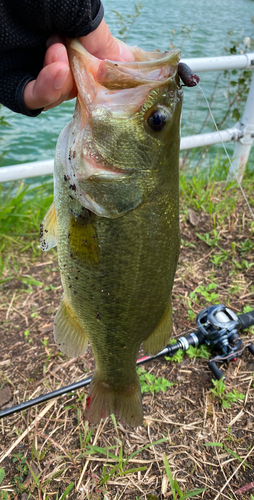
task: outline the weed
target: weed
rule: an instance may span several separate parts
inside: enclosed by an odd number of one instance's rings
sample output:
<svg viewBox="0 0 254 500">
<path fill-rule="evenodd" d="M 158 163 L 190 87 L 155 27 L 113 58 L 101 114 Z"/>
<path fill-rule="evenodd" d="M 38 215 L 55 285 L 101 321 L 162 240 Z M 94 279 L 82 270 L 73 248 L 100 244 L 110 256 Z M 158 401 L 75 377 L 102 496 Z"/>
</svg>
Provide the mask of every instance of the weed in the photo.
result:
<svg viewBox="0 0 254 500">
<path fill-rule="evenodd" d="M 241 457 L 232 450 L 222 443 L 214 442 L 208 442 L 210 443 L 205 443 L 204 446 L 209 447 L 217 447 L 221 448 L 227 452 L 228 454 L 229 455 L 238 460 L 246 466 L 246 467 L 251 468 L 251 467 L 242 460 Z"/>
<path fill-rule="evenodd" d="M 219 295 L 212 290 L 216 290 L 218 285 L 214 283 L 210 283 L 205 288 L 203 285 L 199 285 L 194 291 L 189 294 L 189 298 L 198 303 L 198 294 L 204 297 L 205 301 L 208 302 L 215 304 L 219 304 Z"/>
<path fill-rule="evenodd" d="M 28 467 L 26 459 L 19 451 L 19 453 L 14 455 L 13 461 L 16 465 L 16 469 L 19 475 L 15 475 L 13 479 L 16 493 L 20 493 L 24 490 L 23 485 L 24 480 L 28 473 Z"/>
<path fill-rule="evenodd" d="M 146 371 L 143 367 L 139 367 L 137 370 L 138 376 L 139 374 L 139 378 L 141 389 L 141 393 L 145 393 L 150 392 L 154 395 L 154 392 L 161 392 L 159 391 L 165 392 L 169 386 L 170 387 L 175 384 L 174 383 L 169 381 L 164 378 L 158 378 L 154 375 Z"/>
<path fill-rule="evenodd" d="M 246 397 L 243 393 L 239 393 L 234 389 L 233 388 L 233 392 L 226 392 L 226 387 L 222 379 L 219 380 L 212 380 L 214 387 L 215 388 L 211 389 L 210 388 L 211 396 L 214 394 L 219 400 L 222 405 L 223 406 L 221 407 L 226 409 L 231 407 L 231 403 L 238 402 L 238 400 L 242 400 Z"/>
<path fill-rule="evenodd" d="M 124 458 L 123 453 L 123 444 L 121 440 L 116 437 L 117 445 L 104 448 L 92 445 L 88 445 L 83 453 L 90 455 L 97 454 L 101 454 L 106 456 L 106 461 L 103 467 L 101 481 L 102 486 L 111 478 L 125 475 L 134 473 L 140 471 L 144 471 L 148 468 L 145 466 L 139 467 L 137 468 L 127 469 L 127 465 L 130 460 L 143 451 L 155 445 L 168 441 L 168 438 L 162 438 L 159 440 L 148 444 L 143 447 L 132 453 L 126 458 Z M 119 454 L 115 455 L 111 450 L 115 449 L 119 449 Z M 117 461 L 116 465 L 109 464 L 110 460 Z M 109 466 L 112 468 L 108 471 Z"/>
<path fill-rule="evenodd" d="M 209 359 L 210 357 L 210 352 L 207 346 L 208 345 L 201 345 L 200 347 L 196 347 L 190 346 L 186 353 L 190 358 L 198 358 Z"/>
<path fill-rule="evenodd" d="M 46 336 L 43 341 L 42 339 L 41 342 L 45 348 L 47 347 L 49 340 L 48 336 L 47 338 Z"/>
<path fill-rule="evenodd" d="M 2 490 L 0 490 L 0 500 L 8 500 L 8 493 Z M 5 476 L 5 472 L 3 468 L 0 468 L 0 486 Z"/>
<path fill-rule="evenodd" d="M 220 267 L 225 260 L 227 260 L 228 257 L 227 252 L 223 251 L 221 253 L 212 255 L 210 258 L 211 263 L 214 264 L 215 267 Z"/>
<path fill-rule="evenodd" d="M 245 313 L 249 312 L 253 310 L 253 307 L 248 304 L 245 307 L 244 305 L 243 312 Z M 254 326 L 250 326 L 248 330 L 252 333 L 254 334 Z"/>
<path fill-rule="evenodd" d="M 73 489 L 74 485 L 74 484 L 72 481 L 61 495 L 59 499 L 59 496 L 57 492 L 56 499 L 57 500 L 64 500 L 69 492 Z"/>
<path fill-rule="evenodd" d="M 30 343 L 32 342 L 32 339 L 28 339 L 30 332 L 30 331 L 28 328 L 26 331 L 25 329 L 24 336 L 26 341 Z"/>
<path fill-rule="evenodd" d="M 254 264 L 252 261 L 251 263 L 244 259 L 240 259 L 242 260 L 239 262 L 237 260 L 233 259 L 233 263 L 236 269 L 242 271 L 249 270 Z M 232 274 L 234 274 L 234 271 L 236 270 L 233 270 Z"/>
<path fill-rule="evenodd" d="M 248 238 L 241 242 L 239 251 L 242 253 L 248 252 L 252 252 L 254 249 L 254 242 Z"/>
<path fill-rule="evenodd" d="M 136 20 L 140 15 L 142 7 L 143 7 L 142 2 L 138 1 L 135 5 L 134 8 L 134 12 L 131 14 L 126 14 L 122 15 L 117 11 L 113 10 L 112 12 L 116 15 L 116 25 L 118 26 L 119 30 L 118 32 L 123 41 L 126 42 L 133 26 Z"/>
<path fill-rule="evenodd" d="M 31 318 L 39 318 L 39 314 L 36 312 L 32 312 L 30 315 Z"/>
<path fill-rule="evenodd" d="M 173 477 L 171 469 L 169 465 L 168 460 L 166 455 L 164 455 L 164 463 L 165 469 L 170 485 L 173 496 L 173 500 L 177 500 L 179 499 L 183 500 L 192 497 L 196 496 L 205 491 L 205 488 L 201 488 L 196 490 L 189 490 L 188 492 L 184 493 L 182 491 L 176 479 L 173 479 Z"/>
<path fill-rule="evenodd" d="M 218 245 L 218 241 L 222 238 L 219 235 L 217 230 L 216 229 L 212 229 L 214 230 L 210 233 L 206 233 L 203 235 L 197 233 L 197 237 L 198 236 L 200 240 L 204 241 L 207 245 L 213 247 Z"/>
</svg>

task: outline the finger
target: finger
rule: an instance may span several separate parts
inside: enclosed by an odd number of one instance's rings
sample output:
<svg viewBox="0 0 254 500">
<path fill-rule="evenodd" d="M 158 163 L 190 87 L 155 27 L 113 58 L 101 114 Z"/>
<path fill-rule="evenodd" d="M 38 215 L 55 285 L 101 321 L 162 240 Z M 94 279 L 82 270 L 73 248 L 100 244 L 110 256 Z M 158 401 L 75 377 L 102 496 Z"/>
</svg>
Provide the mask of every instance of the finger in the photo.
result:
<svg viewBox="0 0 254 500">
<path fill-rule="evenodd" d="M 60 43 L 64 45 L 65 41 L 65 38 L 59 35 L 53 34 L 55 35 L 52 35 L 47 39 L 46 46 L 48 49 L 52 44 L 59 43 Z"/>
<path fill-rule="evenodd" d="M 80 40 L 85 49 L 89 52 L 96 57 L 100 59 L 106 59 L 122 61 L 133 61 L 135 58 L 132 52 L 128 48 L 125 44 L 118 44 L 112 35 L 107 25 L 103 19 L 102 21 L 96 30 L 84 37 L 81 37 Z"/>
<path fill-rule="evenodd" d="M 62 62 L 66 64 L 67 65 L 69 65 L 69 63 L 67 51 L 65 46 L 61 43 L 55 43 L 51 45 L 50 45 L 46 52 L 44 60 L 44 67 L 54 62 Z"/>
<path fill-rule="evenodd" d="M 63 102 L 69 95 L 72 91 L 73 85 L 73 81 L 69 66 L 61 62 L 55 62 L 44 67 L 39 74 L 36 80 L 29 82 L 25 88 L 23 98 L 25 106 L 29 109 L 34 109 L 43 108 L 47 106 L 52 105 L 57 102 Z"/>
</svg>

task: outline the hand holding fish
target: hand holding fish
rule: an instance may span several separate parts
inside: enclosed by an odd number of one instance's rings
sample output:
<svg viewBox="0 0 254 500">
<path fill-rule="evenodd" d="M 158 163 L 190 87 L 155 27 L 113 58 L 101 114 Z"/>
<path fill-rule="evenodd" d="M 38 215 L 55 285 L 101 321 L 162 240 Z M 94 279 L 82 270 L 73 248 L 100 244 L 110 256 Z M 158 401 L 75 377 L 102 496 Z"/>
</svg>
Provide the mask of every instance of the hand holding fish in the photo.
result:
<svg viewBox="0 0 254 500">
<path fill-rule="evenodd" d="M 26 85 L 23 96 L 24 103 L 29 110 L 41 108 L 47 110 L 75 97 L 77 93 L 77 89 L 70 70 L 67 52 L 63 39 L 58 36 L 51 36 L 48 41 L 48 47 L 44 61 L 44 66 L 36 80 L 33 80 Z M 100 59 L 107 59 L 121 61 L 131 61 L 135 58 L 132 53 L 125 45 L 121 45 L 117 43 L 104 20 L 102 20 L 98 28 L 86 36 L 80 38 L 80 42 L 89 53 Z"/>
</svg>

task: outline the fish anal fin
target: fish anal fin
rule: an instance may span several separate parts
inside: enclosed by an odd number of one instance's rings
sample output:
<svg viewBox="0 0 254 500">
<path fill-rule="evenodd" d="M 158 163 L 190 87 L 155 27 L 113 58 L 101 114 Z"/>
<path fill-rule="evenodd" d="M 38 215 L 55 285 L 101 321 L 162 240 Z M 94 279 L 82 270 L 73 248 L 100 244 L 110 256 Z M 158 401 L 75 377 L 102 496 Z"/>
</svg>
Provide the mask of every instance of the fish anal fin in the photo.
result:
<svg viewBox="0 0 254 500">
<path fill-rule="evenodd" d="M 160 321 L 154 330 L 144 342 L 143 347 L 146 354 L 151 355 L 155 355 L 161 351 L 167 344 L 171 334 L 172 326 L 172 318 L 171 301 L 170 301 Z"/>
<path fill-rule="evenodd" d="M 59 350 L 71 357 L 76 357 L 80 356 L 84 354 L 86 350 L 88 342 L 88 338 L 84 331 L 79 324 L 76 318 L 71 309 L 68 305 L 63 298 L 60 304 L 56 315 L 54 321 L 54 338 L 56 343 Z"/>
<path fill-rule="evenodd" d="M 117 415 L 125 423 L 134 427 L 142 425 L 143 421 L 143 414 L 142 401 L 139 380 L 136 374 L 136 378 L 132 384 L 123 388 L 112 387 L 103 380 L 96 371 L 93 377 L 90 387 L 90 392 L 87 398 L 86 403 L 85 417 L 90 423 L 95 424 L 99 423 L 100 419 L 103 419 L 113 413 Z"/>
<path fill-rule="evenodd" d="M 54 201 L 50 207 L 44 218 L 42 223 L 40 227 L 40 246 L 43 251 L 47 251 L 57 245 L 56 232 L 56 230 L 57 222 Z"/>
</svg>

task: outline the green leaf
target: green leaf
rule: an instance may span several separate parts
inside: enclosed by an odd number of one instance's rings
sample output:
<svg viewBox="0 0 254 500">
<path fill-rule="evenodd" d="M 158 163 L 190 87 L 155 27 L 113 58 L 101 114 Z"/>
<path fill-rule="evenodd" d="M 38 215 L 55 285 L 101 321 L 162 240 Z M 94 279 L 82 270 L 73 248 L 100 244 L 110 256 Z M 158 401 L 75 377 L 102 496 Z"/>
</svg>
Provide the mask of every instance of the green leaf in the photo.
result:
<svg viewBox="0 0 254 500">
<path fill-rule="evenodd" d="M 184 500 L 188 498 L 193 497 L 198 495 L 206 490 L 206 488 L 202 488 L 195 490 L 191 490 L 183 495 L 181 498 L 181 500 Z"/>
<path fill-rule="evenodd" d="M 208 442 L 210 443 L 205 443 L 204 446 L 214 446 L 218 447 L 223 448 L 223 444 L 222 443 L 212 442 Z"/>
<path fill-rule="evenodd" d="M 2 482 L 5 476 L 5 470 L 2 468 L 0 468 L 0 484 Z"/>
<path fill-rule="evenodd" d="M 163 459 L 167 476 L 169 480 L 173 496 L 174 499 L 176 494 L 176 493 L 174 481 L 170 467 L 168 461 L 166 454 L 165 454 Z"/>
<path fill-rule="evenodd" d="M 61 497 L 61 500 L 64 500 L 69 492 L 71 491 L 74 485 L 74 484 L 75 483 L 71 482 L 64 492 Z"/>
</svg>

